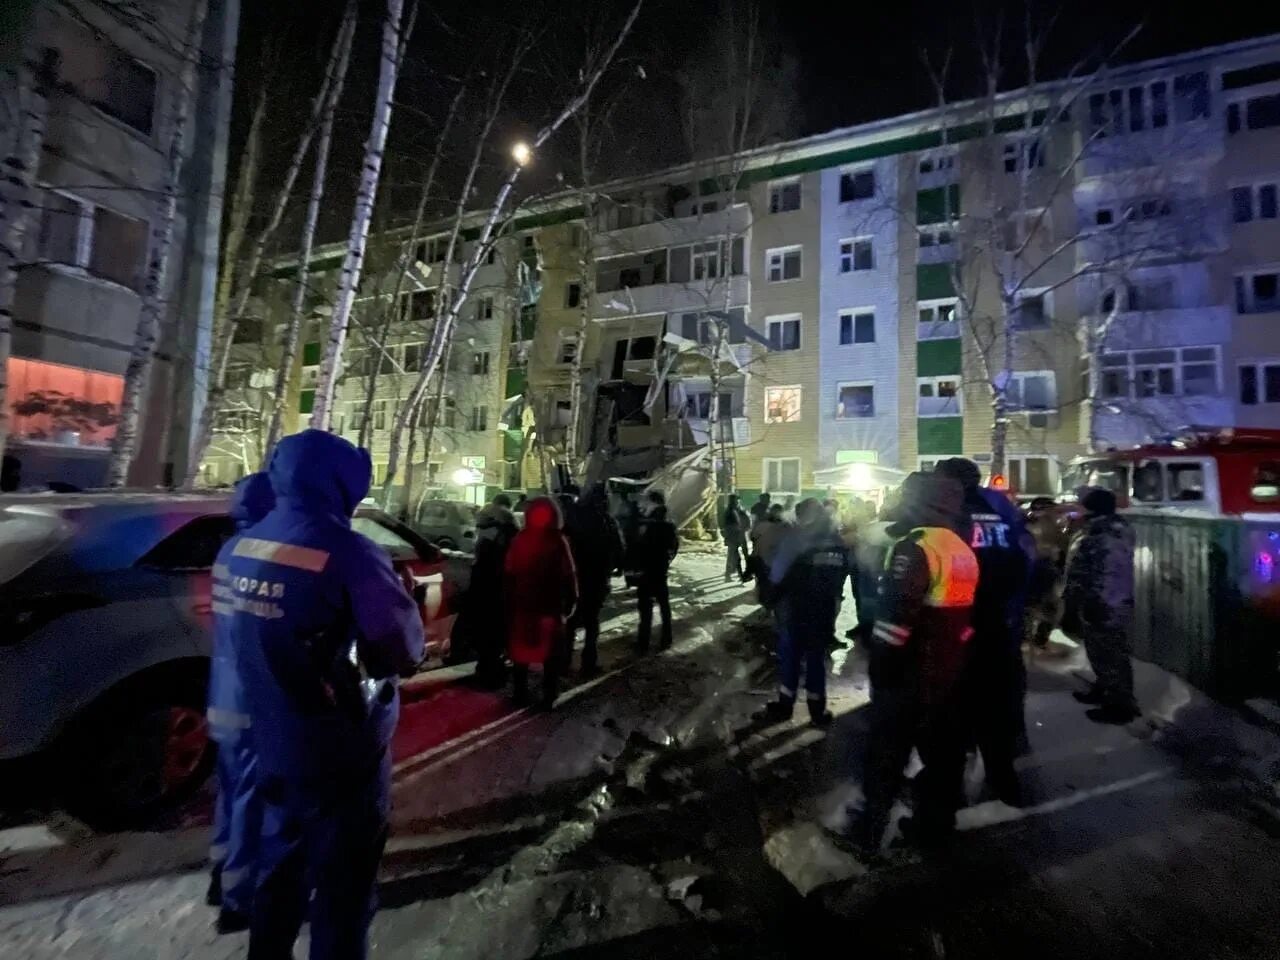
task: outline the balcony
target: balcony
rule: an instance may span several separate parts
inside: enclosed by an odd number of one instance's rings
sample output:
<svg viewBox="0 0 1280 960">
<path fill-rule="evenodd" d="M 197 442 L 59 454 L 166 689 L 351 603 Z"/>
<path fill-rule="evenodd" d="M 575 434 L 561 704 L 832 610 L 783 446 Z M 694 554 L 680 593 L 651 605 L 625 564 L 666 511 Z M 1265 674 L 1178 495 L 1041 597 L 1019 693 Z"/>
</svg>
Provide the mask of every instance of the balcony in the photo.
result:
<svg viewBox="0 0 1280 960">
<path fill-rule="evenodd" d="M 705 419 L 690 419 L 681 417 L 667 420 L 665 424 L 665 439 L 668 446 L 678 449 L 694 449 L 706 445 L 710 435 L 709 421 Z M 743 417 L 735 417 L 720 421 L 721 438 L 725 444 L 744 445 L 751 443 L 750 419 Z"/>
<path fill-rule="evenodd" d="M 726 236 L 742 237 L 748 233 L 751 225 L 751 212 L 748 204 L 740 203 L 726 209 L 701 216 L 674 218 L 603 232 L 596 235 L 594 254 L 597 259 L 699 242 Z"/>
<path fill-rule="evenodd" d="M 649 315 L 699 311 L 709 309 L 723 309 L 726 292 L 731 306 L 745 306 L 749 301 L 749 279 L 746 275 L 710 280 L 699 280 L 687 282 L 667 282 L 600 293 L 595 296 L 592 311 L 594 319 L 604 321 Z"/>
<path fill-rule="evenodd" d="M 1193 346 L 1219 343 L 1230 339 L 1234 315 L 1232 308 L 1226 305 L 1180 307 L 1143 311 L 1125 311 L 1117 313 L 1107 329 L 1106 350 L 1111 351 L 1157 347 Z"/>
<path fill-rule="evenodd" d="M 1225 151 L 1225 136 L 1222 117 L 1210 117 L 1183 123 L 1171 123 L 1165 127 L 1124 133 L 1119 136 L 1099 137 L 1089 144 L 1080 165 L 1081 179 L 1103 178 L 1118 175 L 1132 176 L 1134 170 L 1146 167 L 1167 167 L 1170 162 L 1209 164 L 1221 159 Z"/>
</svg>

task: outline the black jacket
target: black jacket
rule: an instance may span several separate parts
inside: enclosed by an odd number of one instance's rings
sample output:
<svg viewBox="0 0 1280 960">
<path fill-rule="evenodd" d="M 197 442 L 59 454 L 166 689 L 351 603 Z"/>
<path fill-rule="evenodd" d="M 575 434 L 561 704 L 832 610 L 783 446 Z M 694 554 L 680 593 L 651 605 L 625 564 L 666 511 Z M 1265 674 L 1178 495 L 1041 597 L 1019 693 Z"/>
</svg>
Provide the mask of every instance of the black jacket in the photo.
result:
<svg viewBox="0 0 1280 960">
<path fill-rule="evenodd" d="M 657 510 L 642 521 L 639 528 L 635 552 L 633 559 L 635 569 L 642 577 L 654 579 L 665 579 L 672 561 L 679 551 L 679 539 L 675 526 L 667 520 L 664 510 Z"/>
</svg>

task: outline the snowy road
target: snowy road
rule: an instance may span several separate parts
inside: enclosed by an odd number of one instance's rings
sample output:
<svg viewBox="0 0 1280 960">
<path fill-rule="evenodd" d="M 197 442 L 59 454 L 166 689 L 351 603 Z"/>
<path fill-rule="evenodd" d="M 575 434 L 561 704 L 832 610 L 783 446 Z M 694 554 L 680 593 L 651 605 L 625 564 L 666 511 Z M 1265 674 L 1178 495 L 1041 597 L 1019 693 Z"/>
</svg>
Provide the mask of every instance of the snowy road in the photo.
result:
<svg viewBox="0 0 1280 960">
<path fill-rule="evenodd" d="M 602 649 L 605 676 L 570 689 L 554 714 L 520 711 L 439 671 L 409 685 L 396 749 L 395 812 L 373 935 L 375 957 L 434 958 L 785 956 L 811 952 L 819 942 L 856 944 L 866 957 L 1165 957 L 1174 950 L 1210 957 L 1280 956 L 1273 892 L 1280 888 L 1280 825 L 1265 794 L 1276 772 L 1279 742 L 1150 670 L 1139 670 L 1143 706 L 1163 716 L 1130 729 L 1093 726 L 1072 699 L 1074 661 L 1056 660 L 1033 667 L 1028 708 L 1034 752 L 1021 762 L 1033 804 L 1024 811 L 982 802 L 962 812 L 960 841 L 952 859 L 939 865 L 900 855 L 869 873 L 830 839 L 857 791 L 867 698 L 860 659 L 839 650 L 833 659 L 835 726 L 824 735 L 801 724 L 757 730 L 748 718 L 772 692 L 766 624 L 743 589 L 721 583 L 722 560 L 693 554 L 678 561 L 677 644 L 665 654 L 638 659 L 628 649 L 635 618 L 627 593 L 615 598 Z M 211 958 L 243 955 L 244 937 L 215 937 L 203 898 L 205 828 L 198 804 L 179 826 L 157 833 L 97 837 L 58 815 L 0 831 L 0 957 Z"/>
</svg>

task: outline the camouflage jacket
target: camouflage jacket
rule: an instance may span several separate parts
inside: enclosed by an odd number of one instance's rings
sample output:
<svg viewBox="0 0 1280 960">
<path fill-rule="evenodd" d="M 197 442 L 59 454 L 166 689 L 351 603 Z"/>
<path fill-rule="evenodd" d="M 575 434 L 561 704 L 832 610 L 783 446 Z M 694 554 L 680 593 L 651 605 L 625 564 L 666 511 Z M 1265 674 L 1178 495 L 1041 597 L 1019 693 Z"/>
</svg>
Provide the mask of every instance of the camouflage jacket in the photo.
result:
<svg viewBox="0 0 1280 960">
<path fill-rule="evenodd" d="M 1067 556 L 1064 601 L 1064 628 L 1071 632 L 1067 624 L 1087 627 L 1125 627 L 1131 618 L 1134 604 L 1134 536 L 1132 528 L 1122 516 L 1111 515 L 1090 517 L 1071 543 Z"/>
</svg>

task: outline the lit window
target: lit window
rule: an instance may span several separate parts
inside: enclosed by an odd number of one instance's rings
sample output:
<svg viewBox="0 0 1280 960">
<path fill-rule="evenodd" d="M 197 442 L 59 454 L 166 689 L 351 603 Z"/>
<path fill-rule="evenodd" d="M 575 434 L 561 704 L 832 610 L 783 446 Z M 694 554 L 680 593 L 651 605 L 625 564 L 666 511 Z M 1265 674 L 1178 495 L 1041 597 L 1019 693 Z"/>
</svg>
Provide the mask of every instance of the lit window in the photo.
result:
<svg viewBox="0 0 1280 960">
<path fill-rule="evenodd" d="M 770 424 L 777 423 L 789 423 L 799 421 L 801 416 L 801 386 L 785 386 L 767 387 L 765 391 L 765 422 Z"/>
</svg>

